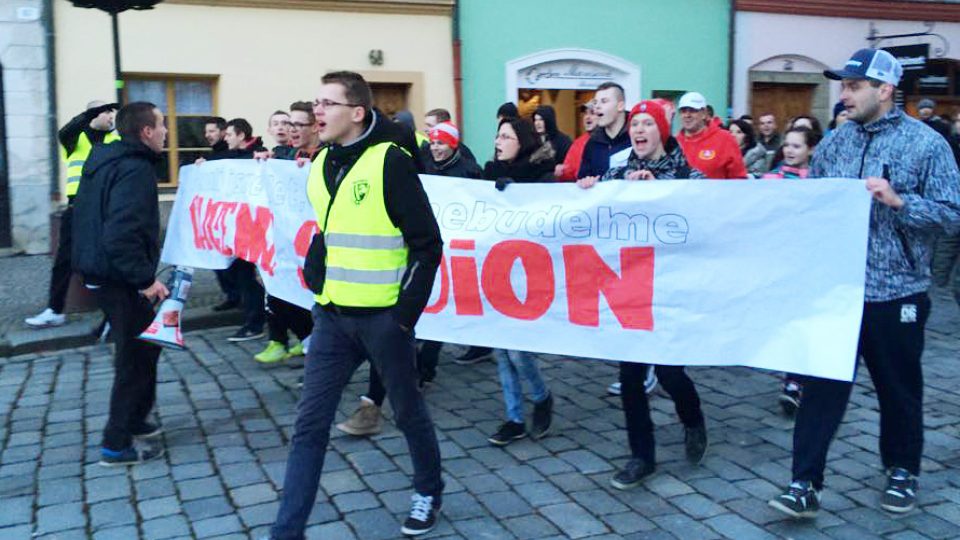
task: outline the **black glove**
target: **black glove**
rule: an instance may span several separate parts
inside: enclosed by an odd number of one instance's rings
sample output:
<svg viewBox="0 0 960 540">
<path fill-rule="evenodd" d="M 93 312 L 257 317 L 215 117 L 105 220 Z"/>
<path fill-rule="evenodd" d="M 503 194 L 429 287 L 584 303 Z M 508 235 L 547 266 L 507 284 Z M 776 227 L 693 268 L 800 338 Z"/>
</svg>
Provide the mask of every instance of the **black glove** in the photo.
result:
<svg viewBox="0 0 960 540">
<path fill-rule="evenodd" d="M 504 191 L 506 189 L 507 185 L 513 182 L 513 179 L 508 177 L 501 177 L 496 180 L 495 185 L 496 189 L 500 191 Z"/>
<path fill-rule="evenodd" d="M 109 103 L 88 110 L 85 112 L 85 116 L 92 120 L 104 112 L 118 110 L 121 106 L 117 103 Z"/>
</svg>

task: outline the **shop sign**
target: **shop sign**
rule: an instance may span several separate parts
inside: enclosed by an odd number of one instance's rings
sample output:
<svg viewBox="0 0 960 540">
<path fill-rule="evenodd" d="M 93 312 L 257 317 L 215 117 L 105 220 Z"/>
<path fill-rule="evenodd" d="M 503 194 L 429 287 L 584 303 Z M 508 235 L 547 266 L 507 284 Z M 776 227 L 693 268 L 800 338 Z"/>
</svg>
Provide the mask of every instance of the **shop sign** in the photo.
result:
<svg viewBox="0 0 960 540">
<path fill-rule="evenodd" d="M 623 76 L 623 72 L 609 66 L 593 62 L 578 60 L 558 60 L 535 65 L 520 70 L 518 83 L 521 88 L 578 89 L 594 89 L 603 82 L 613 80 Z"/>
</svg>

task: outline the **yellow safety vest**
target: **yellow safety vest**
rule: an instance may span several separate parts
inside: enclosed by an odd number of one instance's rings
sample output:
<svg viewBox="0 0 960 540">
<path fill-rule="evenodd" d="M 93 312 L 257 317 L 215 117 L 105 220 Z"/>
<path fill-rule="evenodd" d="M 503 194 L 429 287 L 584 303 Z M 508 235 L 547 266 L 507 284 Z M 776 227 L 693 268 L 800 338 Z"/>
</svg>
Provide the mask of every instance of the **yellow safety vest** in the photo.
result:
<svg viewBox="0 0 960 540">
<path fill-rule="evenodd" d="M 430 143 L 429 138 L 425 135 L 419 131 L 415 131 L 415 137 L 418 147 L 422 147 L 425 143 L 428 147 Z"/>
<path fill-rule="evenodd" d="M 384 198 L 384 162 L 387 151 L 396 145 L 390 143 L 380 143 L 367 148 L 342 180 L 332 201 L 324 174 L 324 163 L 329 149 L 324 148 L 313 162 L 307 184 L 308 198 L 316 213 L 318 226 L 324 237 L 326 250 L 325 265 L 325 280 L 321 294 L 315 295 L 315 301 L 321 305 L 333 304 L 344 307 L 387 307 L 395 305 L 400 291 L 402 278 L 407 266 L 408 252 L 400 230 L 391 221 L 386 209 Z"/>
<path fill-rule="evenodd" d="M 81 132 L 78 138 L 74 151 L 65 157 L 67 168 L 66 193 L 67 197 L 72 197 L 77 194 L 82 174 L 82 169 L 84 164 L 93 148 L 93 145 L 85 132 Z M 108 144 L 120 140 L 119 134 L 115 131 L 108 132 L 103 140 L 103 144 Z"/>
</svg>

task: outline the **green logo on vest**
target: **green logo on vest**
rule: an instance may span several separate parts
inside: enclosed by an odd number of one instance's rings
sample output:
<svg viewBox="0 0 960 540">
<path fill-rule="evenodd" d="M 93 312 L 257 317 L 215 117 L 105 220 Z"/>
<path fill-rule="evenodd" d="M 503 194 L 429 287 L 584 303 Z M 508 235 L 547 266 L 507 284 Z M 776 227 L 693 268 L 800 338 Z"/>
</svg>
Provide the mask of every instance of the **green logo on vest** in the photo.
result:
<svg viewBox="0 0 960 540">
<path fill-rule="evenodd" d="M 358 180 L 353 182 L 353 191 L 354 201 L 357 206 L 363 201 L 367 194 L 369 190 L 369 184 L 367 180 Z"/>
</svg>

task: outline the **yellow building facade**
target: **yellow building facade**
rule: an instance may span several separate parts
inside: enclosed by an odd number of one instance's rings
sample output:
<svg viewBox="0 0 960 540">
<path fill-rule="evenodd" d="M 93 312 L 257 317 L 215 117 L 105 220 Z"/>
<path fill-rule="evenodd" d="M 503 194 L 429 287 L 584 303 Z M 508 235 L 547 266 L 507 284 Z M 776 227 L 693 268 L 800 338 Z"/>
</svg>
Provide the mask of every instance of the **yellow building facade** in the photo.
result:
<svg viewBox="0 0 960 540">
<path fill-rule="evenodd" d="M 373 86 L 376 104 L 390 114 L 402 108 L 410 110 L 421 126 L 424 111 L 441 106 L 455 112 L 451 23 L 453 0 L 275 0 L 270 2 L 247 0 L 167 0 L 152 10 L 125 12 L 119 15 L 119 36 L 125 100 L 148 100 L 158 104 L 167 117 L 170 132 L 163 185 L 175 187 L 177 165 L 190 162 L 203 151 L 202 124 L 204 117 L 246 118 L 268 147 L 276 144 L 265 134 L 270 113 L 299 100 L 314 101 L 321 75 L 332 70 L 350 70 L 362 73 Z M 54 2 L 57 122 L 62 126 L 94 99 L 116 100 L 111 23 L 108 13 L 74 7 L 68 2 Z M 61 167 L 61 188 L 66 177 Z"/>
</svg>

